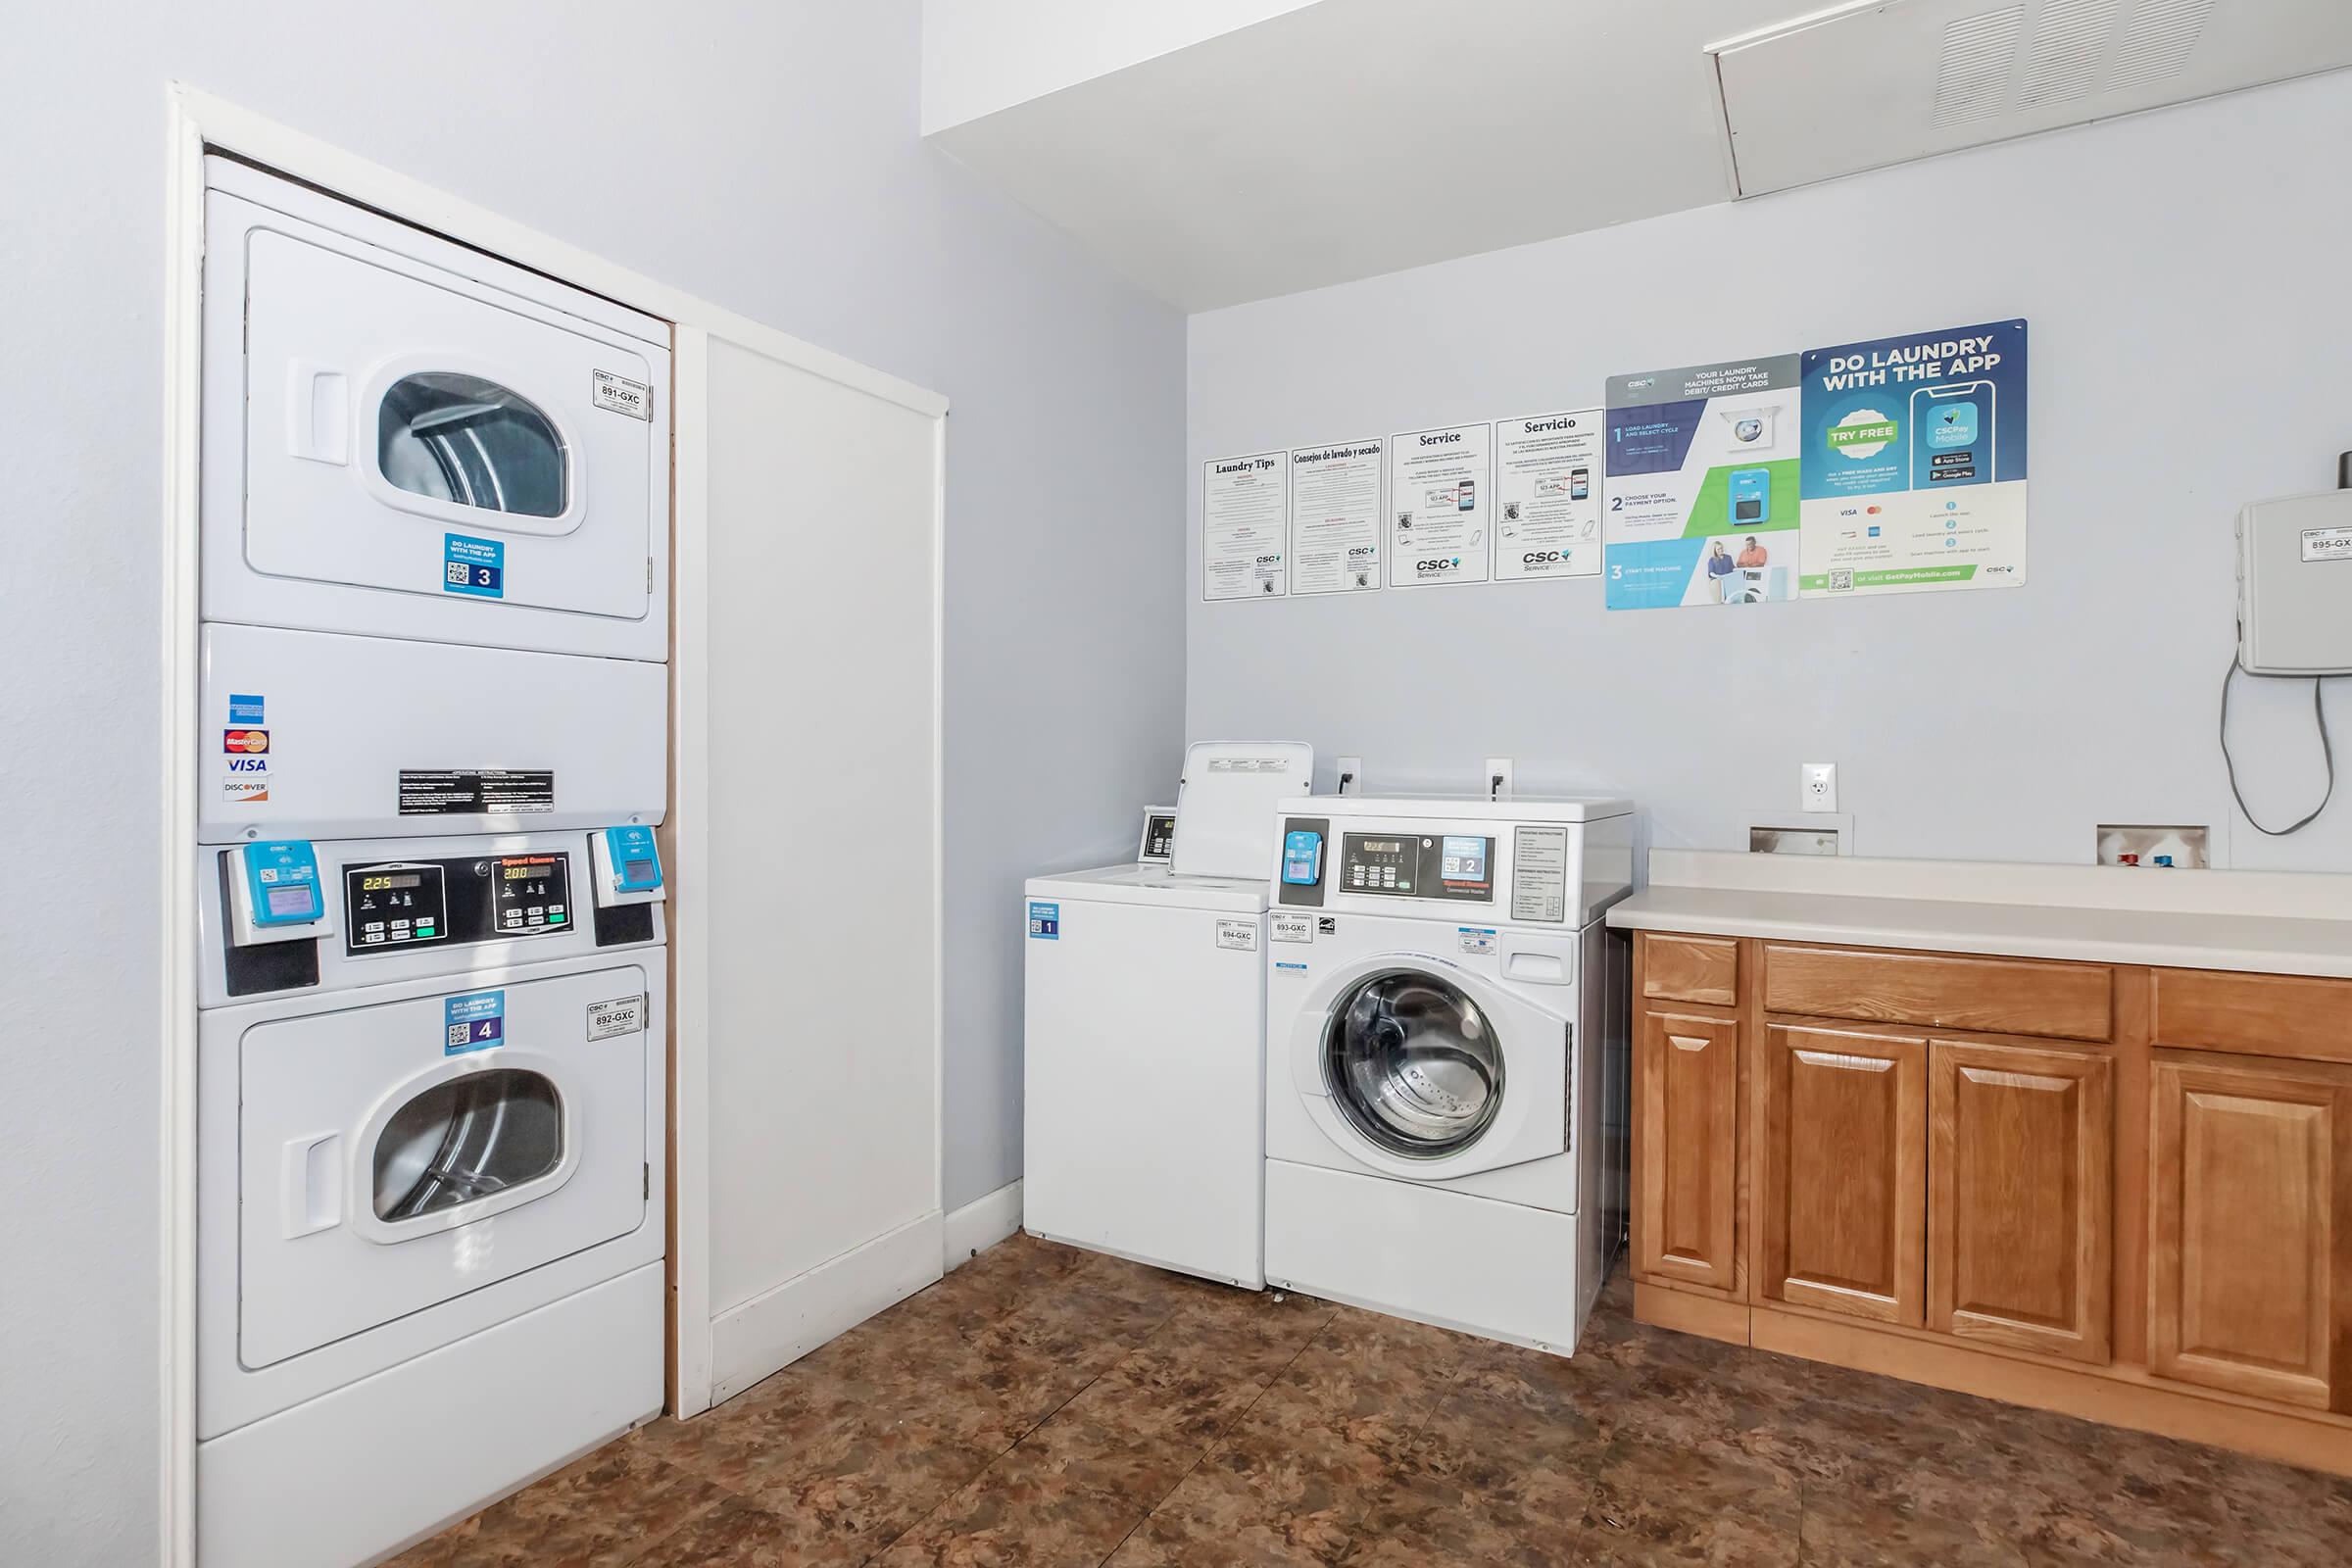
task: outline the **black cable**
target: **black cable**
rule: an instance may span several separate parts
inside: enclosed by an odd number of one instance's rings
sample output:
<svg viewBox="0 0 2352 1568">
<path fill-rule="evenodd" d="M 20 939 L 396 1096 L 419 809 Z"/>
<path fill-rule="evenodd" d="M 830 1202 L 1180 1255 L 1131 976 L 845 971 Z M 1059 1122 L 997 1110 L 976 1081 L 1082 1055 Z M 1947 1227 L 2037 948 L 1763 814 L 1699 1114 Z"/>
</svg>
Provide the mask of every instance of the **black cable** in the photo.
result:
<svg viewBox="0 0 2352 1568">
<path fill-rule="evenodd" d="M 2222 688 L 2219 737 L 2230 787 L 2240 812 L 2260 832 L 2271 837 L 2283 837 L 2299 831 L 2316 819 L 2329 805 L 2335 785 L 2335 770 L 2330 737 L 2323 695 L 2324 677 L 2312 677 L 2314 710 L 2327 769 L 2327 786 L 2321 802 L 2309 812 L 2289 826 L 2282 828 L 2269 828 L 2254 818 L 2244 799 L 2230 751 L 2227 731 L 2231 682 L 2242 666 L 2234 650 Z"/>
</svg>

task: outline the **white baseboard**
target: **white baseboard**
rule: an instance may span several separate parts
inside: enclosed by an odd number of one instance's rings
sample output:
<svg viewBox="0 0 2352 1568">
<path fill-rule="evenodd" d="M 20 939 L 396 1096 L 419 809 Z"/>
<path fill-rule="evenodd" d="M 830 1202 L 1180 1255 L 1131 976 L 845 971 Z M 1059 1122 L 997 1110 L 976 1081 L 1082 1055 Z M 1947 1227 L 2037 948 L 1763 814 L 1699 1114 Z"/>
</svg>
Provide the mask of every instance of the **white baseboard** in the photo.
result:
<svg viewBox="0 0 2352 1568">
<path fill-rule="evenodd" d="M 953 1271 L 977 1253 L 1019 1231 L 1023 1219 L 1022 1181 L 1017 1179 L 946 1215 L 944 1229 L 944 1271 Z"/>
<path fill-rule="evenodd" d="M 803 1273 L 715 1317 L 711 1325 L 711 1404 L 719 1403 L 942 1277 L 942 1215 L 934 1211 Z"/>
</svg>

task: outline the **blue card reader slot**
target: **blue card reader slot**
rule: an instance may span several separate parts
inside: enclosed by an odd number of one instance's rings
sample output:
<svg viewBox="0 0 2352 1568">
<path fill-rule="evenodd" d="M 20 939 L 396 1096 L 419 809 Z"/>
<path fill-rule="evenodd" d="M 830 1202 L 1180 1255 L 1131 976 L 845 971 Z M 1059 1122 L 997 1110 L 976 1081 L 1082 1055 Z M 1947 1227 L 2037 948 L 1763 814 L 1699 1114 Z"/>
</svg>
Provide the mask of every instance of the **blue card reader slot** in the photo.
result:
<svg viewBox="0 0 2352 1568">
<path fill-rule="evenodd" d="M 316 923 L 322 915 L 322 903 L 317 856 L 309 840 L 244 845 L 242 858 L 253 925 L 268 928 Z"/>
<path fill-rule="evenodd" d="M 623 894 L 654 891 L 662 888 L 662 874 L 653 827 L 633 825 L 605 829 L 607 856 L 612 871 L 611 891 Z"/>
<path fill-rule="evenodd" d="M 1318 832 L 1306 830 L 1293 830 L 1285 835 L 1282 862 L 1282 880 L 1286 885 L 1314 886 L 1319 879 L 1323 835 Z"/>
</svg>

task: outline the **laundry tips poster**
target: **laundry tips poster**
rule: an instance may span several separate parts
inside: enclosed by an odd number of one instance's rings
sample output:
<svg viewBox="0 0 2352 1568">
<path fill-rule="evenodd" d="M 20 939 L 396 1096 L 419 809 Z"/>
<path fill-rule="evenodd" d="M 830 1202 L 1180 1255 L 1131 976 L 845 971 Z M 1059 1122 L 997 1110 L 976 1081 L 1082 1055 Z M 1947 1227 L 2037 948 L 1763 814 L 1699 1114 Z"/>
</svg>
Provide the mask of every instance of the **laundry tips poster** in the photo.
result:
<svg viewBox="0 0 2352 1568">
<path fill-rule="evenodd" d="M 1799 356 L 1791 354 L 1609 378 L 1606 388 L 1604 559 L 1605 604 L 1612 610 L 1785 601 L 1796 597 L 1799 577 Z"/>
<path fill-rule="evenodd" d="M 1790 599 L 2023 585 L 2027 535 L 2027 323 L 2015 320 L 1842 344 L 1792 355 L 1612 377 L 1607 384 L 1603 556 L 1606 606 L 1611 609 L 1783 602 Z"/>
</svg>

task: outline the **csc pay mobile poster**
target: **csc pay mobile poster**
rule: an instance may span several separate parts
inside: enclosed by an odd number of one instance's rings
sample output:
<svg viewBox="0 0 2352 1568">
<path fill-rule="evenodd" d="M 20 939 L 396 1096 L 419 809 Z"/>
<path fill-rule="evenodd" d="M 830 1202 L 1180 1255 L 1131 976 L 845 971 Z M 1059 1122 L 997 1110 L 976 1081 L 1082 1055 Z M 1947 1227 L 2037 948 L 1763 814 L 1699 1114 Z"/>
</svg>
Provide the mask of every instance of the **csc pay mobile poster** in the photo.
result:
<svg viewBox="0 0 2352 1568">
<path fill-rule="evenodd" d="M 1806 350 L 1802 355 L 1802 592 L 1808 597 L 2022 586 L 2026 571 L 2028 441 L 2027 322 L 2019 319 Z"/>
</svg>

